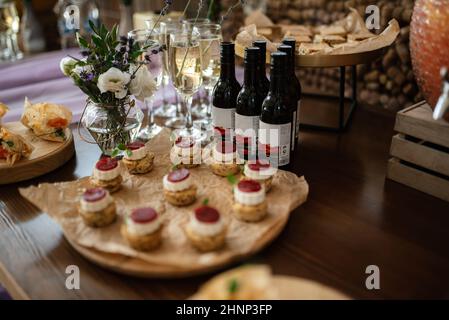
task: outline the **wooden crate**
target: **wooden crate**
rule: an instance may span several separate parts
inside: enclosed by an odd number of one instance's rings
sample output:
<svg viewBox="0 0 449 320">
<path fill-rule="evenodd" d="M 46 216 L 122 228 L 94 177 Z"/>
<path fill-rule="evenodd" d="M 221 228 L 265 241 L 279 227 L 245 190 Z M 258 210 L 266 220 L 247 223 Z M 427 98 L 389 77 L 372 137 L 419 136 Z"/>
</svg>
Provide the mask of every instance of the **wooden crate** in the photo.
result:
<svg viewBox="0 0 449 320">
<path fill-rule="evenodd" d="M 399 133 L 393 137 L 390 152 L 392 158 L 388 161 L 387 178 L 447 201 L 449 201 L 449 123 L 442 121 L 436 121 L 432 119 L 432 110 L 424 101 L 401 111 L 397 114 L 395 130 Z"/>
</svg>

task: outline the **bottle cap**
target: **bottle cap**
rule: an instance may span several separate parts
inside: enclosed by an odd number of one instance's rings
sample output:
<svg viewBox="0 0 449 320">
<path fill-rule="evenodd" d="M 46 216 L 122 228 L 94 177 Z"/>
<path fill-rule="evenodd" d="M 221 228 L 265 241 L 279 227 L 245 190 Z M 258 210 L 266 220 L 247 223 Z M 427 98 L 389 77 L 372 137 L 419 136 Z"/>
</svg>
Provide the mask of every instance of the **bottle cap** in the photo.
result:
<svg viewBox="0 0 449 320">
<path fill-rule="evenodd" d="M 296 40 L 293 38 L 286 38 L 282 40 L 282 42 L 283 44 L 291 46 L 292 48 L 296 48 Z"/>
<path fill-rule="evenodd" d="M 257 63 L 259 59 L 260 49 L 256 47 L 247 47 L 245 50 L 245 58 L 244 56 L 245 63 Z"/>
<path fill-rule="evenodd" d="M 286 53 L 288 56 L 292 56 L 294 52 L 293 53 L 293 48 L 289 45 L 287 45 L 283 44 L 278 47 L 278 51 Z"/>
<path fill-rule="evenodd" d="M 264 40 L 257 40 L 253 42 L 253 46 L 258 48 L 262 50 L 262 51 L 266 51 L 267 42 Z"/>
<path fill-rule="evenodd" d="M 284 73 L 287 60 L 287 54 L 283 52 L 277 51 L 271 54 L 271 70 L 276 72 L 277 74 L 282 73 Z"/>
<path fill-rule="evenodd" d="M 235 52 L 235 48 L 234 43 L 230 42 L 221 42 L 221 56 L 234 56 Z"/>
</svg>

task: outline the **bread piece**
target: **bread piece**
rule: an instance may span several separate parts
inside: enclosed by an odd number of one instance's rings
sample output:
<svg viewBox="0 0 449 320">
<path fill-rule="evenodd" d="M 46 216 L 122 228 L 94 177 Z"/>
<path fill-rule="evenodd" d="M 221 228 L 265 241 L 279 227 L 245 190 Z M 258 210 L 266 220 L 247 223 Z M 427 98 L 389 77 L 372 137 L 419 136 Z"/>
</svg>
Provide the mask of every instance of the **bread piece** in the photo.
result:
<svg viewBox="0 0 449 320">
<path fill-rule="evenodd" d="M 309 55 L 313 54 L 320 53 L 324 52 L 326 49 L 330 49 L 330 47 L 328 44 L 324 43 L 302 43 L 299 48 L 299 50 L 298 50 L 300 55 Z"/>
<path fill-rule="evenodd" d="M 108 207 L 101 211 L 95 212 L 91 212 L 85 211 L 79 208 L 80 215 L 86 225 L 93 227 L 104 227 L 109 225 L 113 223 L 116 219 L 117 214 L 116 213 L 116 206 L 113 201 Z"/>
<path fill-rule="evenodd" d="M 346 36 L 347 32 L 345 28 L 342 26 L 322 26 L 318 28 L 320 35 L 335 35 Z"/>
<path fill-rule="evenodd" d="M 195 185 L 193 185 L 187 189 L 180 191 L 176 192 L 170 191 L 164 189 L 164 196 L 166 200 L 166 201 L 175 206 L 186 206 L 191 204 L 196 200 L 197 188 Z"/>
<path fill-rule="evenodd" d="M 0 102 L 0 126 L 1 124 L 1 120 L 8 111 L 9 109 L 6 105 Z"/>
<path fill-rule="evenodd" d="M 346 42 L 346 39 L 344 37 L 337 35 L 315 35 L 314 39 L 314 43 L 328 43 L 326 44 L 332 45 L 344 43 Z"/>
<path fill-rule="evenodd" d="M 129 172 L 129 173 L 134 174 L 144 174 L 150 172 L 153 168 L 154 157 L 155 157 L 153 153 L 149 152 L 148 152 L 146 156 L 144 158 L 137 160 L 129 160 L 125 158 L 122 159 L 122 161 L 125 165 Z"/>
<path fill-rule="evenodd" d="M 226 232 L 226 227 L 218 234 L 214 236 L 205 236 L 199 235 L 191 230 L 191 229 L 187 223 L 184 229 L 187 237 L 195 248 L 203 252 L 207 252 L 217 250 L 221 248 L 225 244 Z"/>
<path fill-rule="evenodd" d="M 2 127 L 0 130 L 0 158 L 5 158 L 7 163 L 12 165 L 22 158 L 28 158 L 31 154 L 34 149 L 32 145 L 27 142 L 24 138 L 19 135 L 12 132 Z"/>
<path fill-rule="evenodd" d="M 129 233 L 126 224 L 121 225 L 121 233 L 123 237 L 130 245 L 133 249 L 140 251 L 148 251 L 153 250 L 160 246 L 162 239 L 162 231 L 163 227 L 161 224 L 161 227 L 153 233 L 142 236 L 135 235 L 131 233 Z"/>
<path fill-rule="evenodd" d="M 50 103 L 43 103 L 31 104 L 27 98 L 25 98 L 24 109 L 25 109 L 21 119 L 22 124 L 32 130 L 35 135 L 42 139 L 52 141 L 61 142 L 65 141 L 67 137 L 66 130 L 70 124 L 72 119 L 72 114 L 70 110 L 64 106 Z"/>
<path fill-rule="evenodd" d="M 303 43 L 310 43 L 312 42 L 312 38 L 310 36 L 306 35 L 294 35 L 288 32 L 287 32 L 284 37 L 285 38 L 294 38 L 296 41 L 296 45 L 298 48 L 300 44 Z"/>
<path fill-rule="evenodd" d="M 237 202 L 234 202 L 233 207 L 234 216 L 238 219 L 242 221 L 249 222 L 257 222 L 261 220 L 266 216 L 267 212 L 267 206 L 266 199 L 265 201 L 258 205 L 252 206 L 244 205 Z"/>
<path fill-rule="evenodd" d="M 283 33 L 288 33 L 292 35 L 302 35 L 311 37 L 313 34 L 310 28 L 306 26 L 302 25 L 280 25 L 281 29 Z"/>
<path fill-rule="evenodd" d="M 214 161 L 210 165 L 211 169 L 213 173 L 219 176 L 226 177 L 230 175 L 235 175 L 239 173 L 240 171 L 240 167 L 238 164 L 234 163 L 222 163 Z"/>
<path fill-rule="evenodd" d="M 92 184 L 96 187 L 98 187 L 106 189 L 111 193 L 118 191 L 121 187 L 121 182 L 122 184 L 123 179 L 121 175 L 120 175 L 115 178 L 116 179 L 110 180 L 100 180 L 90 176 L 90 180 Z"/>
</svg>

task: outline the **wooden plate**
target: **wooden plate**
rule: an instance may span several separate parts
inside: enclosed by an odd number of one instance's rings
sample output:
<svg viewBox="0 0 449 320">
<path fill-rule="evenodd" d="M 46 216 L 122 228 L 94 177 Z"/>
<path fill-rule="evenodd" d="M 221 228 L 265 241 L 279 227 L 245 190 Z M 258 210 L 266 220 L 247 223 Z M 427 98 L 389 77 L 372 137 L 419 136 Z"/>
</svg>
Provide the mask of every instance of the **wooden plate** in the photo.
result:
<svg viewBox="0 0 449 320">
<path fill-rule="evenodd" d="M 24 137 L 27 141 L 33 145 L 34 149 L 29 159 L 21 159 L 12 166 L 7 164 L 5 160 L 0 159 L 0 184 L 7 184 L 30 179 L 45 174 L 54 170 L 66 163 L 75 153 L 73 135 L 70 129 L 66 129 L 66 133 L 67 139 L 64 143 L 47 141 L 37 137 L 27 128 L 19 122 L 12 122 L 3 124 L 5 128 Z"/>
<path fill-rule="evenodd" d="M 148 278 L 184 278 L 207 273 L 222 269 L 231 264 L 243 259 L 251 256 L 260 251 L 274 240 L 284 228 L 288 220 L 288 215 L 286 218 L 271 229 L 254 247 L 251 251 L 243 255 L 229 259 L 226 264 L 220 263 L 212 265 L 208 265 L 201 268 L 190 268 L 187 266 L 180 268 L 152 264 L 140 259 L 128 257 L 118 254 L 106 253 L 79 245 L 67 237 L 66 238 L 76 251 L 88 260 L 100 266 L 118 273 L 139 277 Z"/>
</svg>

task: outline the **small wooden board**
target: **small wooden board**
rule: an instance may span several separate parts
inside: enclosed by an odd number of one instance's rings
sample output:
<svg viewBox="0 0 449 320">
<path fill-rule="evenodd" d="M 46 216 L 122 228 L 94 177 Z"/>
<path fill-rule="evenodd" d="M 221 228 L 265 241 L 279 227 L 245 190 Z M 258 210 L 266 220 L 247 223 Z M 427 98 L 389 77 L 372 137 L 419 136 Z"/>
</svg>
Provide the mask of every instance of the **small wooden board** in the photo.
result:
<svg viewBox="0 0 449 320">
<path fill-rule="evenodd" d="M 387 174 L 387 178 L 416 189 L 449 202 L 449 123 L 442 120 L 438 121 L 433 120 L 432 115 L 432 110 L 425 102 L 421 102 L 398 113 L 396 120 L 395 130 L 400 133 L 393 137 L 391 147 L 390 153 L 393 158 L 389 159 Z"/>
<path fill-rule="evenodd" d="M 47 141 L 37 137 L 27 128 L 19 122 L 4 123 L 2 126 L 11 131 L 20 135 L 33 145 L 34 149 L 29 159 L 21 159 L 12 166 L 6 163 L 5 159 L 0 159 L 0 185 L 13 183 L 31 179 L 43 175 L 56 169 L 66 163 L 75 154 L 73 135 L 70 129 L 66 129 L 67 140 L 64 143 Z"/>
</svg>

